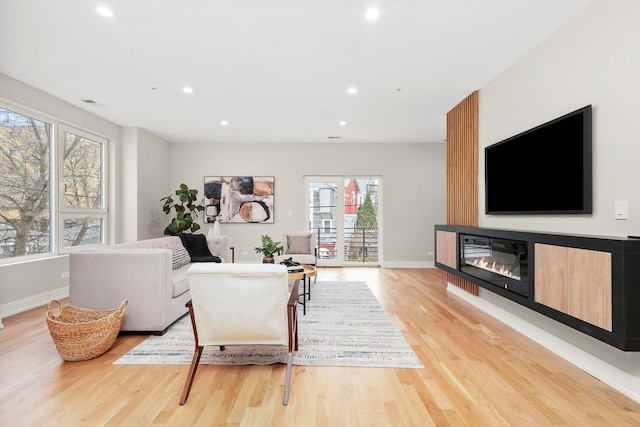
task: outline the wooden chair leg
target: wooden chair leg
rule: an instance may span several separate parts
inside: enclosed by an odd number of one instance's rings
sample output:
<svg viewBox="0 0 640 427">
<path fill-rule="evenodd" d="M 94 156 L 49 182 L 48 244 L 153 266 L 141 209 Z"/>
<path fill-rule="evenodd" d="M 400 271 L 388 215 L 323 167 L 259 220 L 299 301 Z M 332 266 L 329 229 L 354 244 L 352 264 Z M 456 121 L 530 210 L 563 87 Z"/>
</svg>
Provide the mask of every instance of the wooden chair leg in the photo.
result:
<svg viewBox="0 0 640 427">
<path fill-rule="evenodd" d="M 284 392 L 283 405 L 287 405 L 288 404 L 289 396 L 290 384 L 292 364 L 293 352 L 289 352 L 287 356 L 287 365 L 286 372 L 285 387 Z"/>
<path fill-rule="evenodd" d="M 203 350 L 203 346 L 197 346 L 194 351 L 194 353 L 190 369 L 183 390 L 182 396 L 180 401 L 180 405 L 184 405 L 188 397 L 195 375 L 198 366 Z"/>
</svg>

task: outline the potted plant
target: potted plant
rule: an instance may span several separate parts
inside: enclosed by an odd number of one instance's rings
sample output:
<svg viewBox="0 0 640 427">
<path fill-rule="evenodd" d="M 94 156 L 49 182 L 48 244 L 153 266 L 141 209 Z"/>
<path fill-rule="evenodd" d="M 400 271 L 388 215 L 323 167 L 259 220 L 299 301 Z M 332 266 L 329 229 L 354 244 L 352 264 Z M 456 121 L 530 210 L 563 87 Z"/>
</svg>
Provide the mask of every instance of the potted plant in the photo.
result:
<svg viewBox="0 0 640 427">
<path fill-rule="evenodd" d="M 262 246 L 256 247 L 255 249 L 256 253 L 262 253 L 264 257 L 263 258 L 263 263 L 274 263 L 274 255 L 282 249 L 281 242 L 274 242 L 270 236 L 266 235 L 262 235 L 261 238 Z"/>
<path fill-rule="evenodd" d="M 189 189 L 187 185 L 182 183 L 175 193 L 180 202 L 174 202 L 172 195 L 159 200 L 164 201 L 163 210 L 165 214 L 169 214 L 173 208 L 176 214 L 169 225 L 164 229 L 164 235 L 176 235 L 187 230 L 194 232 L 201 228 L 199 224 L 195 221 L 198 212 L 204 210 L 203 202 L 196 205 L 198 190 L 194 189 Z"/>
</svg>

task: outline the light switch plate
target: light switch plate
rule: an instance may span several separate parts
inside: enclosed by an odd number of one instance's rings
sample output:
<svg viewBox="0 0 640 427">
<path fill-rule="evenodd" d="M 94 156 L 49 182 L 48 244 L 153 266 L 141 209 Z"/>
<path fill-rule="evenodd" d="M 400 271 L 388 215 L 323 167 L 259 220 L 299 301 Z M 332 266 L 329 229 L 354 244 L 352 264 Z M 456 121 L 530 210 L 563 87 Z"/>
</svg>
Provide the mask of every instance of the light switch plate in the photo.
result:
<svg viewBox="0 0 640 427">
<path fill-rule="evenodd" d="M 626 200 L 617 200 L 615 201 L 615 205 L 614 218 L 617 219 L 624 220 L 628 219 L 628 201 Z"/>
</svg>

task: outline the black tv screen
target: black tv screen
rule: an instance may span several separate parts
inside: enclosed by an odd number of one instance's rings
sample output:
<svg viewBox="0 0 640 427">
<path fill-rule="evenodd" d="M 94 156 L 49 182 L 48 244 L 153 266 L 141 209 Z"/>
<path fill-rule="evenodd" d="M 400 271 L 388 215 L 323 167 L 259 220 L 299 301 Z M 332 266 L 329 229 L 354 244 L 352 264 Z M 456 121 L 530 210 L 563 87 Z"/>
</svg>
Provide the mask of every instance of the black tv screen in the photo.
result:
<svg viewBox="0 0 640 427">
<path fill-rule="evenodd" d="M 486 214 L 592 214 L 592 152 L 591 105 L 590 105 L 485 148 L 485 190 Z"/>
</svg>

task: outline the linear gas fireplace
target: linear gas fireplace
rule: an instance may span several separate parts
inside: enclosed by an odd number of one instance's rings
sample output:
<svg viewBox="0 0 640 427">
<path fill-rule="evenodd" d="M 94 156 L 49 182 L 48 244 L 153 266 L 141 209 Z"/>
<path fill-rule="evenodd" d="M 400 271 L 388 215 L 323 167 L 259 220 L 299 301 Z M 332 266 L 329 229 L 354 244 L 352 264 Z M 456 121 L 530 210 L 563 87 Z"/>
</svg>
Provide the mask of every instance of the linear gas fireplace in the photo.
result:
<svg viewBox="0 0 640 427">
<path fill-rule="evenodd" d="M 460 234 L 460 270 L 465 273 L 504 289 L 508 290 L 525 297 L 529 297 L 528 272 L 528 255 L 527 242 L 515 240 L 464 234 Z"/>
</svg>

